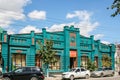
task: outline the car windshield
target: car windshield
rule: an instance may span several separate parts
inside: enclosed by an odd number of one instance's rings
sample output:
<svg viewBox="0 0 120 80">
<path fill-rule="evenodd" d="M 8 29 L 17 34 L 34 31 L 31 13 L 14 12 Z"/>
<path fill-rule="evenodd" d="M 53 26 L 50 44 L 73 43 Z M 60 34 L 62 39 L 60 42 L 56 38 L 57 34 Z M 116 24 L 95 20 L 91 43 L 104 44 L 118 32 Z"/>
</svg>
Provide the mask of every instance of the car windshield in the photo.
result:
<svg viewBox="0 0 120 80">
<path fill-rule="evenodd" d="M 72 72 L 76 70 L 77 69 L 71 69 L 70 72 Z"/>
</svg>

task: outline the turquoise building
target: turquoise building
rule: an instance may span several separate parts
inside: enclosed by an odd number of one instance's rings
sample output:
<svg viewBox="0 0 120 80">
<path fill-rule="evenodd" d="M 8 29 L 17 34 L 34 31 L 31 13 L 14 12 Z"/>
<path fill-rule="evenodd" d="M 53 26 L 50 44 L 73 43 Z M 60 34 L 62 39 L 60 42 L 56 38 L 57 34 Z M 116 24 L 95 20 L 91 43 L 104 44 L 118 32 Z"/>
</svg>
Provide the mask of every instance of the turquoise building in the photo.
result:
<svg viewBox="0 0 120 80">
<path fill-rule="evenodd" d="M 80 29 L 78 28 L 74 28 L 74 26 L 64 26 L 64 27 L 63 31 L 55 32 L 47 32 L 45 28 L 43 28 L 41 33 L 36 33 L 33 31 L 29 32 L 31 33 L 23 34 L 10 34 L 10 35 L 5 31 L 4 31 L 1 33 L 0 34 L 1 55 L 2 65 L 3 72 L 5 72 L 6 68 L 10 71 L 18 67 L 25 66 L 34 66 L 43 67 L 42 59 L 36 55 L 40 54 L 36 52 L 39 48 L 39 46 L 38 41 L 45 42 L 45 40 L 51 40 L 54 42 L 53 49 L 54 50 L 56 50 L 56 57 L 58 61 L 54 64 L 50 64 L 49 66 L 49 70 L 52 72 L 60 72 L 67 71 L 71 68 L 78 67 L 82 66 L 86 68 L 88 58 L 89 58 L 94 62 L 97 67 L 102 67 L 102 61 L 101 63 L 102 57 L 102 55 L 106 54 L 111 57 L 112 67 L 113 70 L 114 68 L 114 62 L 115 64 L 114 58 L 115 50 L 115 46 L 116 45 L 112 44 L 107 45 L 100 42 L 102 41 L 99 40 L 94 40 L 94 36 L 87 37 L 80 35 Z"/>
</svg>

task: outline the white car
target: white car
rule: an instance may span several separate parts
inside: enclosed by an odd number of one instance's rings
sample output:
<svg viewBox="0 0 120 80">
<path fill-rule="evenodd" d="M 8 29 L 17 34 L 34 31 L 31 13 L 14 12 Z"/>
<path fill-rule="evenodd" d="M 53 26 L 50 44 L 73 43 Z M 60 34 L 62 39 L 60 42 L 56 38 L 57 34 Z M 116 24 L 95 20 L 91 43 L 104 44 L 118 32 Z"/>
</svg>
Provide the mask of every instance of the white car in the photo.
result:
<svg viewBox="0 0 120 80">
<path fill-rule="evenodd" d="M 0 76 L 2 73 L 2 68 L 0 66 Z"/>
<path fill-rule="evenodd" d="M 114 70 L 113 70 L 110 68 L 98 68 L 98 69 L 92 72 L 91 73 L 91 77 L 97 77 L 110 76 L 114 76 L 114 72 L 115 74 Z"/>
<path fill-rule="evenodd" d="M 90 71 L 83 68 L 76 68 L 72 69 L 68 72 L 66 72 L 62 73 L 62 79 L 71 79 L 72 80 L 76 78 L 84 78 L 88 79 L 90 76 Z"/>
</svg>

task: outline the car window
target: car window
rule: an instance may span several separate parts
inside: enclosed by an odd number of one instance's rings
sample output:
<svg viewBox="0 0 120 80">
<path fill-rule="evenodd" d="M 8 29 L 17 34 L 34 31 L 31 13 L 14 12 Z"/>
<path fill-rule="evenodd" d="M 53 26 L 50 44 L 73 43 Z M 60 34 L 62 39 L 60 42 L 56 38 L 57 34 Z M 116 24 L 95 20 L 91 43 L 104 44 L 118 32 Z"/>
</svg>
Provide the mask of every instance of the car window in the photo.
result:
<svg viewBox="0 0 120 80">
<path fill-rule="evenodd" d="M 77 69 L 76 72 L 80 72 L 80 69 Z"/>
<path fill-rule="evenodd" d="M 23 67 L 23 72 L 31 72 L 31 68 L 29 67 L 25 67 L 24 69 Z"/>
<path fill-rule="evenodd" d="M 72 72 L 76 70 L 76 68 L 75 70 L 74 68 L 69 71 Z"/>
<path fill-rule="evenodd" d="M 35 67 L 33 69 L 32 67 L 32 72 L 40 71 L 40 69 Z"/>
<path fill-rule="evenodd" d="M 87 71 L 85 69 L 81 68 L 81 71 Z"/>
<path fill-rule="evenodd" d="M 13 72 L 18 73 L 19 73 L 23 71 L 23 70 L 24 69 L 21 68 L 17 69 Z"/>
</svg>

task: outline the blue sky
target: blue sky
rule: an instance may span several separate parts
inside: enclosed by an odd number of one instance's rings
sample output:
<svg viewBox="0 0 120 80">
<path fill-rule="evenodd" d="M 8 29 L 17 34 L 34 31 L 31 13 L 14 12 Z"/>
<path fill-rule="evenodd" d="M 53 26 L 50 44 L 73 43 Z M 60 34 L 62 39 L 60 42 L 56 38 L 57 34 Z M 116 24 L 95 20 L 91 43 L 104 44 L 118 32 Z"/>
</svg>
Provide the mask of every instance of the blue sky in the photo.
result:
<svg viewBox="0 0 120 80">
<path fill-rule="evenodd" d="M 10 34 L 27 33 L 28 33 L 32 30 L 34 30 L 36 32 L 41 32 L 42 27 L 47 29 L 47 31 L 61 31 L 65 25 L 69 25 L 67 26 L 73 25 L 77 28 L 80 28 L 80 34 L 87 36 L 94 35 L 95 40 L 96 39 L 100 39 L 102 42 L 107 43 L 120 43 L 120 37 L 118 36 L 120 32 L 119 33 L 120 27 L 119 28 L 120 22 L 119 21 L 120 16 L 119 15 L 113 18 L 109 16 L 115 11 L 113 10 L 107 10 L 107 6 L 108 7 L 112 4 L 113 0 L 89 0 L 0 0 L 0 26 L 4 29 Z"/>
</svg>

